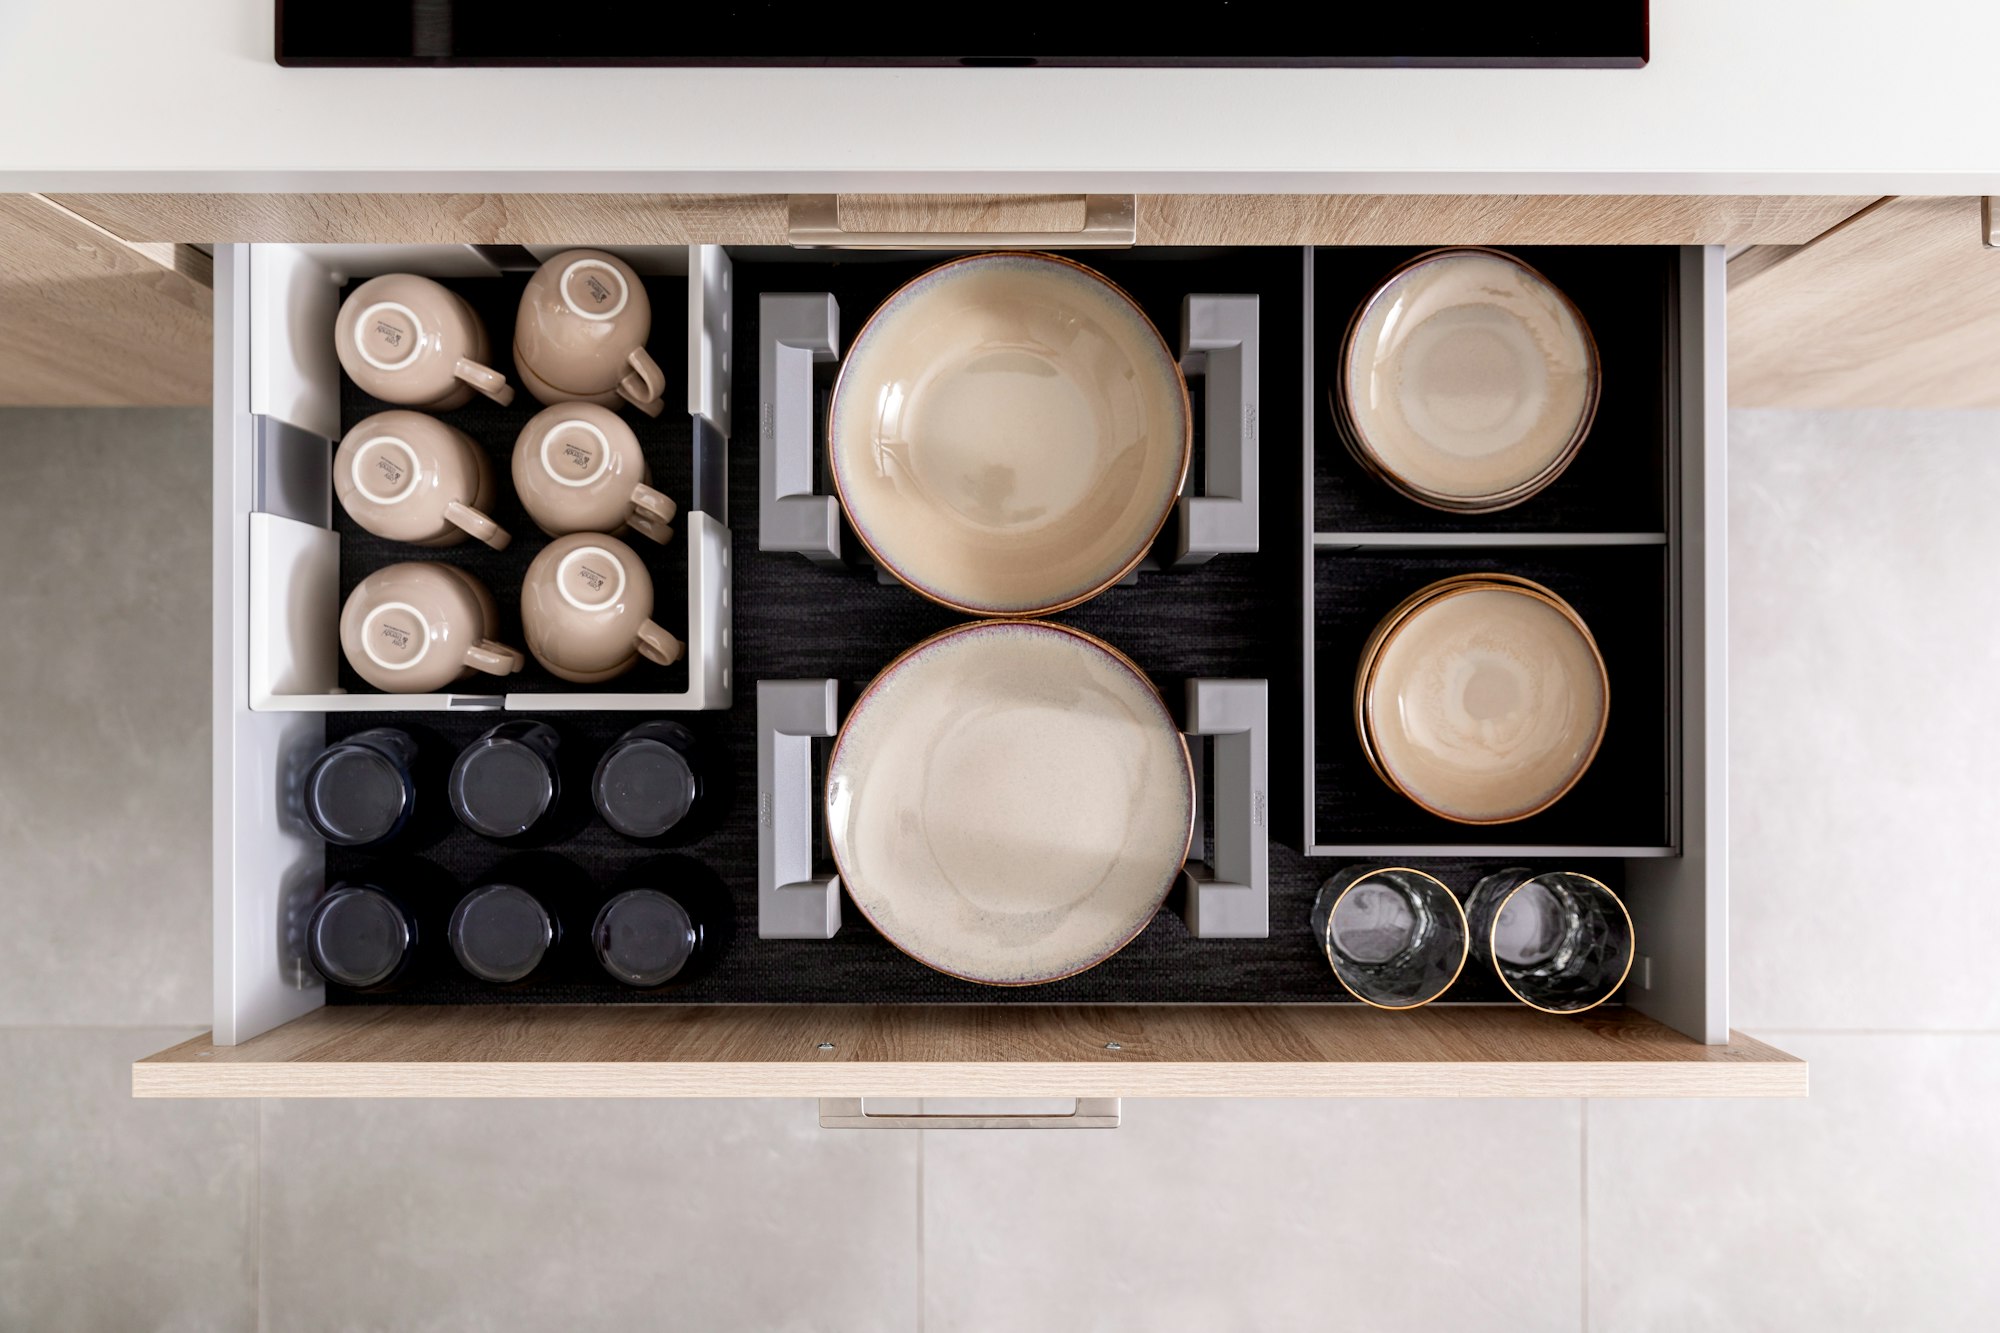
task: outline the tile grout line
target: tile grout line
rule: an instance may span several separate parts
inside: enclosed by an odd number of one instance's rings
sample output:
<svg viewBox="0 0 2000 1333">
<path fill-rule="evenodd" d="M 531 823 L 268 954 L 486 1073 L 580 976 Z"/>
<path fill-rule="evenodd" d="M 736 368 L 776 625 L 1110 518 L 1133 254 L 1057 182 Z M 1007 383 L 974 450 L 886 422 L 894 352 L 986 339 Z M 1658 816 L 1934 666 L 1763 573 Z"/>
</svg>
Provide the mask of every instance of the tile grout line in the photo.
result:
<svg viewBox="0 0 2000 1333">
<path fill-rule="evenodd" d="M 916 1256 L 917 1278 L 916 1288 L 918 1303 L 916 1333 L 925 1333 L 927 1317 L 927 1274 L 925 1250 L 925 1145 L 928 1134 L 922 1130 L 916 1130 Z"/>
<path fill-rule="evenodd" d="M 264 1234 L 264 1197 L 263 1182 L 265 1162 L 264 1125 L 268 1100 L 260 1098 L 256 1103 L 255 1132 L 256 1158 L 253 1179 L 253 1189 L 255 1208 L 251 1241 L 254 1257 L 254 1279 L 253 1283 L 255 1326 L 259 1333 L 265 1333 L 268 1323 L 265 1301 L 264 1262 L 265 1255 Z"/>
<path fill-rule="evenodd" d="M 1590 1276 L 1589 1145 L 1590 1098 L 1580 1099 L 1579 1167 L 1580 1171 L 1580 1230 L 1581 1324 L 1583 1333 L 1590 1333 Z"/>
</svg>

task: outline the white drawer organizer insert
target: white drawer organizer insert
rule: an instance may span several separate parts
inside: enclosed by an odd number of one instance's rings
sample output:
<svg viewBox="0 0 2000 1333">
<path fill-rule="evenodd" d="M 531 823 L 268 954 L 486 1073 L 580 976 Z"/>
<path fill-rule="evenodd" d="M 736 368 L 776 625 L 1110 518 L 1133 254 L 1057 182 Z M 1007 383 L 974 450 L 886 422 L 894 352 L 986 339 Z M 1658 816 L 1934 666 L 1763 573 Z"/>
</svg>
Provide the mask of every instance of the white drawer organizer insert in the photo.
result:
<svg viewBox="0 0 2000 1333">
<path fill-rule="evenodd" d="M 697 452 L 697 495 L 676 523 L 687 549 L 687 688 L 670 694 L 616 691 L 399 695 L 345 693 L 338 688 L 339 536 L 333 529 L 328 451 L 340 435 L 340 370 L 330 338 L 344 282 L 385 273 L 414 272 L 440 278 L 496 276 L 503 264 L 478 246 L 256 244 L 216 247 L 215 588 L 215 1039 L 224 1045 L 246 1039 L 321 1005 L 323 987 L 298 955 L 298 929 L 321 885 L 324 852 L 281 797 L 324 742 L 324 715 L 339 712 L 623 710 L 657 712 L 726 708 L 731 700 L 729 529 L 721 503 L 700 507 L 700 497 L 723 495 L 729 427 L 730 260 L 719 246 L 620 247 L 617 252 L 643 276 L 686 276 L 687 401 Z M 567 247 L 535 246 L 528 251 L 538 261 Z M 656 307 L 656 322 L 681 313 Z"/>
</svg>

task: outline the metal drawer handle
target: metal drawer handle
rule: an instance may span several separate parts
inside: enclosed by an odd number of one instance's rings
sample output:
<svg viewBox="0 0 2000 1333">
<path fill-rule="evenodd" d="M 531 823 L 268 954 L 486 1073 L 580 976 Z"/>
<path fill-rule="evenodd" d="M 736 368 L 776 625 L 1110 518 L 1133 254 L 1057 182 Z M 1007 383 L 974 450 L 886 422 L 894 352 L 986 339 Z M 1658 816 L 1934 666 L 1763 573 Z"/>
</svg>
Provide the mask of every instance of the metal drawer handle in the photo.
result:
<svg viewBox="0 0 2000 1333">
<path fill-rule="evenodd" d="M 869 1114 L 862 1098 L 822 1098 L 819 1102 L 819 1121 L 822 1128 L 883 1129 L 1117 1129 L 1121 1121 L 1121 1099 L 1117 1097 L 1077 1098 L 1074 1112 L 1066 1114 L 1033 1113 L 1005 1114 L 905 1113 L 891 1114 Z"/>
<path fill-rule="evenodd" d="M 1011 231 L 936 232 L 914 231 L 848 231 L 841 225 L 838 195 L 788 195 L 788 229 L 790 245 L 801 248 L 918 249 L 1036 248 L 1099 248 L 1130 247 L 1136 243 L 1136 195 L 1084 195 L 1085 217 L 1080 231 Z"/>
</svg>

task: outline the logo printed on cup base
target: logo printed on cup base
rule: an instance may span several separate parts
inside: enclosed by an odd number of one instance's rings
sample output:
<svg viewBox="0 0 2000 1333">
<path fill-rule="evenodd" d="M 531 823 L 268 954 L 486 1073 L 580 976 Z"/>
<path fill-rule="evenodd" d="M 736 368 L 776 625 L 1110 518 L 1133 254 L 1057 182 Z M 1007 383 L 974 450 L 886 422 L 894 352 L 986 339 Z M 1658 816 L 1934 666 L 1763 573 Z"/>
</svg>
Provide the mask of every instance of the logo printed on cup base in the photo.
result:
<svg viewBox="0 0 2000 1333">
<path fill-rule="evenodd" d="M 385 435 L 371 441 L 355 454 L 351 468 L 351 475 L 354 487 L 372 502 L 387 505 L 400 503 L 416 492 L 414 482 L 421 470 L 417 453 L 404 439 Z"/>
<path fill-rule="evenodd" d="M 624 276 L 602 260 L 586 258 L 575 261 L 564 270 L 558 286 L 565 303 L 580 317 L 595 321 L 610 320 L 623 311 L 629 298 Z"/>
<path fill-rule="evenodd" d="M 423 327 L 411 308 L 398 302 L 379 302 L 364 310 L 354 326 L 354 343 L 362 358 L 371 366 L 384 371 L 400 370 L 414 362 L 422 351 Z"/>
<path fill-rule="evenodd" d="M 610 550 L 598 546 L 583 546 L 563 557 L 557 573 L 557 587 L 564 600 L 582 611 L 599 611 L 616 604 L 625 592 L 626 578 L 623 565 Z"/>
<path fill-rule="evenodd" d="M 406 602 L 390 602 L 378 607 L 369 615 L 362 628 L 362 647 L 371 661 L 386 670 L 407 670 L 422 661 L 430 649 L 430 623 L 416 607 Z"/>
<path fill-rule="evenodd" d="M 595 481 L 609 468 L 613 454 L 610 442 L 602 430 L 589 421 L 573 419 L 557 424 L 543 439 L 540 455 L 544 470 L 555 482 L 570 487 L 584 487 Z"/>
</svg>

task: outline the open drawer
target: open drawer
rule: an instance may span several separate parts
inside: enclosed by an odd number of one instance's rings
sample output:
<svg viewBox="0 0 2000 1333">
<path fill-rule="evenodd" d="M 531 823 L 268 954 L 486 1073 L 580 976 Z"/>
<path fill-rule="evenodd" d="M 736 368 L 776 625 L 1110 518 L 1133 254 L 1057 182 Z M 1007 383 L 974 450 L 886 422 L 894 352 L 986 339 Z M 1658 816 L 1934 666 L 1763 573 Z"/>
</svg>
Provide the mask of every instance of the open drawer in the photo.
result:
<svg viewBox="0 0 2000 1333">
<path fill-rule="evenodd" d="M 213 1033 L 136 1064 L 135 1093 L 156 1096 L 618 1096 L 1019 1097 L 1433 1095 L 1798 1095 L 1806 1090 L 1803 1063 L 1727 1029 L 1724 780 L 1722 257 L 1718 248 L 1676 250 L 1668 337 L 1678 373 L 1665 406 L 1677 444 L 1661 480 L 1658 529 L 1644 549 L 1661 564 L 1669 600 L 1663 682 L 1673 714 L 1664 823 L 1656 837 L 1579 839 L 1554 852 L 1619 859 L 1643 954 L 1621 1005 L 1566 1019 L 1511 1006 L 1453 1005 L 1389 1014 L 1350 1004 L 936 1004 L 332 1005 L 297 946 L 304 914 L 326 883 L 326 853 L 280 797 L 328 735 L 328 716 L 370 705 L 338 692 L 329 645 L 268 606 L 268 530 L 281 518 L 297 550 L 286 587 L 312 589 L 322 625 L 335 592 L 323 458 L 339 430 L 340 371 L 324 345 L 344 280 L 396 269 L 467 277 L 508 258 L 470 247 L 251 245 L 216 249 L 215 724 L 216 1019 Z M 567 698 L 442 695 L 422 706 L 444 714 L 586 708 L 648 713 L 724 706 L 754 684 L 732 678 L 729 480 L 733 258 L 716 246 L 620 249 L 641 273 L 685 284 L 689 434 L 693 443 L 686 615 L 713 651 L 692 651 L 689 679 L 670 692 Z M 1304 542 L 1303 681 L 1312 682 L 1314 566 L 1352 545 L 1424 549 L 1422 534 L 1347 533 L 1314 520 L 1315 461 L 1316 394 L 1311 336 L 1304 338 L 1303 487 Z M 1302 718 L 1275 717 L 1290 761 L 1306 765 L 1305 806 L 1270 809 L 1274 829 L 1308 857 L 1360 859 L 1384 849 L 1315 824 L 1310 688 Z M 1425 848 L 1406 838 L 1412 855 L 1492 857 L 1507 851 L 1472 844 Z M 1301 256 L 1306 328 L 1312 327 L 1312 255 Z M 675 317 L 655 296 L 655 329 Z M 294 626 L 277 655 L 272 626 Z"/>
</svg>

